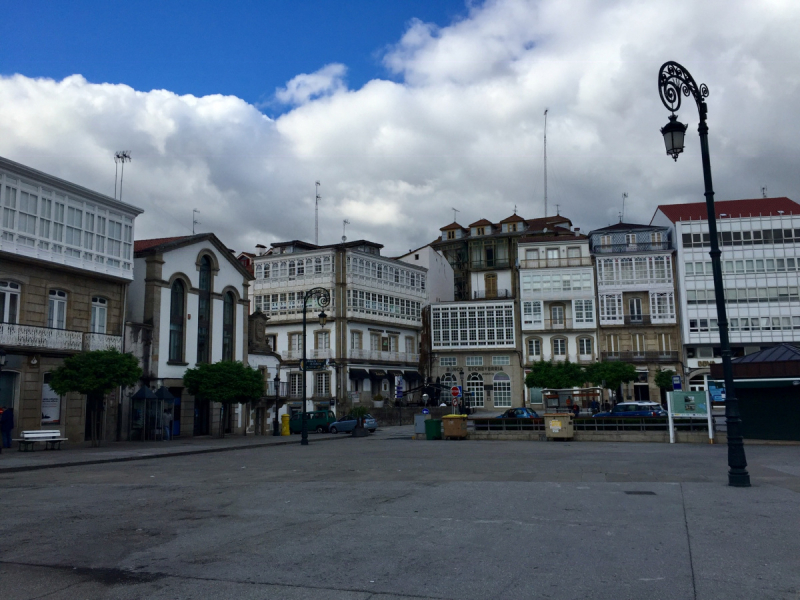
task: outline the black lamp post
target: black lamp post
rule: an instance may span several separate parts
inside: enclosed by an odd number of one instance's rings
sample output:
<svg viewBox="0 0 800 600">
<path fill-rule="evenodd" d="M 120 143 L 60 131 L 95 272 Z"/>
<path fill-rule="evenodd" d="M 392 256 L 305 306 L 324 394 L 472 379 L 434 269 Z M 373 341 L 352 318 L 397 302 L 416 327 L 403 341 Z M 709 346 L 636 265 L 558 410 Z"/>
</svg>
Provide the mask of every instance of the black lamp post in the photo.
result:
<svg viewBox="0 0 800 600">
<path fill-rule="evenodd" d="M 0 375 L 2 375 L 2 371 L 6 364 L 7 356 L 5 351 L 1 348 L 0 349 Z M 0 453 L 2 453 L 2 445 L 3 447 L 2 441 L 0 441 Z M 1 377 L 0 376 L 0 381 L 2 381 Z M 2 391 L 1 388 L 0 391 Z"/>
<path fill-rule="evenodd" d="M 464 372 L 463 368 L 460 368 L 459 373 L 462 393 L 461 394 L 461 402 L 459 406 L 459 414 L 463 414 L 462 409 L 466 397 L 464 391 Z"/>
<path fill-rule="evenodd" d="M 667 125 L 662 129 L 667 153 L 676 161 L 684 146 L 684 136 L 687 126 L 678 121 L 675 113 L 681 106 L 681 95 L 693 97 L 698 108 L 700 120 L 698 128 L 700 139 L 706 202 L 707 206 L 711 258 L 722 360 L 726 392 L 725 411 L 727 426 L 728 456 L 729 471 L 728 475 L 729 485 L 737 487 L 750 487 L 750 481 L 743 444 L 741 429 L 741 418 L 735 393 L 729 336 L 716 219 L 708 144 L 707 107 L 705 99 L 710 94 L 706 84 L 698 85 L 686 69 L 676 62 L 669 61 L 660 67 L 658 83 L 660 96 L 664 106 L 672 112 Z"/>
<path fill-rule="evenodd" d="M 275 390 L 275 416 L 273 424 L 273 436 L 280 436 L 279 410 L 280 372 L 278 371 L 275 376 L 273 381 Z"/>
<path fill-rule="evenodd" d="M 303 313 L 302 324 L 303 328 L 302 337 L 303 352 L 302 363 L 302 389 L 303 397 L 302 414 L 301 445 L 308 445 L 308 436 L 307 413 L 306 409 L 307 403 L 306 359 L 306 349 L 307 307 L 309 299 L 314 299 L 322 310 L 319 314 L 319 323 L 323 328 L 327 321 L 327 316 L 323 309 L 330 304 L 330 294 L 327 289 L 316 287 L 305 292 L 303 300 Z"/>
</svg>

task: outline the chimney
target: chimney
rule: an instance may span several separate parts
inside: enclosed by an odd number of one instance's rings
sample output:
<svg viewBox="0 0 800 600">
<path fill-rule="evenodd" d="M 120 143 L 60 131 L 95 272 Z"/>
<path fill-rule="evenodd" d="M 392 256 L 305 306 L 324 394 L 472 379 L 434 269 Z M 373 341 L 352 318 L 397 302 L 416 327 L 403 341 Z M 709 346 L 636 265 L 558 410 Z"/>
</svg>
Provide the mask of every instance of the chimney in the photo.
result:
<svg viewBox="0 0 800 600">
<path fill-rule="evenodd" d="M 574 233 L 577 238 L 578 236 L 580 231 L 580 227 L 574 227 Z"/>
<path fill-rule="evenodd" d="M 258 256 L 263 256 L 265 253 L 266 248 L 263 244 L 258 244 L 254 247 L 256 248 L 256 252 Z"/>
</svg>

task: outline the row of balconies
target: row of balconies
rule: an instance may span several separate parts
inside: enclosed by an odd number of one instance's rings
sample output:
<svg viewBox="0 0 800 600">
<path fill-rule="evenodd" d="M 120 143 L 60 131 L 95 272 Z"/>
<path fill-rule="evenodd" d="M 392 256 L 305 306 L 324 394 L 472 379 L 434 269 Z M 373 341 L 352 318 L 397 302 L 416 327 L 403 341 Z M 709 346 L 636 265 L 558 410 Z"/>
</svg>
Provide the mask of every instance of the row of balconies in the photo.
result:
<svg viewBox="0 0 800 600">
<path fill-rule="evenodd" d="M 575 323 L 572 318 L 564 318 L 560 319 L 548 319 L 541 321 L 527 322 L 523 321 L 523 329 L 528 330 L 558 331 L 569 330 L 576 328 L 580 329 L 595 328 L 597 323 L 595 321 Z"/>
<path fill-rule="evenodd" d="M 629 325 L 633 326 L 642 325 L 674 324 L 677 322 L 675 313 L 670 314 L 666 313 L 661 313 L 656 316 L 650 315 L 624 315 L 618 318 L 605 318 L 601 315 L 600 322 L 600 326 Z"/>
<path fill-rule="evenodd" d="M 359 349 L 349 349 L 347 353 L 347 359 L 373 361 L 398 362 L 410 364 L 417 364 L 419 361 L 419 353 L 414 353 L 383 351 Z M 306 359 L 329 359 L 333 358 L 333 351 L 329 347 L 328 349 L 308 349 L 306 352 Z M 281 352 L 282 360 L 302 360 L 302 350 L 290 350 Z"/>
<path fill-rule="evenodd" d="M 115 349 L 121 352 L 122 348 L 122 336 L 77 331 L 6 323 L 0 323 L 0 346 L 69 351 L 86 351 Z"/>
<path fill-rule="evenodd" d="M 601 352 L 601 361 L 607 361 L 642 362 L 675 362 L 679 360 L 679 353 L 676 351 L 633 351 L 611 352 Z"/>
<path fill-rule="evenodd" d="M 520 269 L 526 269 L 560 268 L 569 267 L 592 266 L 592 257 L 573 257 L 571 258 L 554 258 L 528 259 L 520 260 Z"/>
</svg>

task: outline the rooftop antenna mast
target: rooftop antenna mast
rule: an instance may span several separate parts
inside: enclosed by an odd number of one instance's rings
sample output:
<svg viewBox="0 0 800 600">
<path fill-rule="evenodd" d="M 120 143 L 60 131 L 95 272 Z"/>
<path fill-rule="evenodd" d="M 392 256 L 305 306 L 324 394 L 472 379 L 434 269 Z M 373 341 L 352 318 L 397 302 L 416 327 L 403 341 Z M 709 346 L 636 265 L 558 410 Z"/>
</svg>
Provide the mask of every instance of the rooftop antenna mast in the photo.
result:
<svg viewBox="0 0 800 600">
<path fill-rule="evenodd" d="M 547 217 L 548 211 L 547 184 L 547 158 L 546 139 L 547 119 L 548 109 L 546 108 L 544 112 L 544 216 Z"/>
<path fill-rule="evenodd" d="M 199 224 L 201 224 L 196 218 L 196 214 L 198 214 L 201 212 L 197 209 L 193 209 L 192 214 L 193 212 L 192 220 L 193 218 L 192 231 L 193 236 L 195 233 L 195 226 Z"/>
<path fill-rule="evenodd" d="M 346 242 L 347 239 L 345 234 L 346 232 L 346 226 L 351 223 L 348 219 L 344 219 L 343 222 L 343 230 L 342 243 Z"/>
<path fill-rule="evenodd" d="M 461 211 L 455 208 L 452 208 L 452 209 L 454 212 L 454 222 L 457 222 L 457 213 Z"/>
<path fill-rule="evenodd" d="M 124 166 L 125 162 L 131 162 L 131 151 L 126 150 L 116 152 L 114 156 L 115 166 L 115 192 L 114 197 L 117 198 L 117 172 L 119 169 L 119 164 L 122 163 L 121 173 L 119 187 L 119 200 L 122 200 L 122 181 L 124 177 Z"/>
<path fill-rule="evenodd" d="M 762 186 L 761 190 L 762 194 L 762 198 L 767 198 L 767 186 Z"/>
<path fill-rule="evenodd" d="M 318 204 L 321 199 L 319 192 L 319 188 L 321 184 L 319 180 L 315 181 L 316 188 L 315 197 L 315 245 L 318 245 Z"/>
<path fill-rule="evenodd" d="M 624 192 L 622 195 L 622 210 L 620 214 L 620 222 L 623 222 L 624 220 L 625 201 L 628 197 L 628 193 Z"/>
</svg>

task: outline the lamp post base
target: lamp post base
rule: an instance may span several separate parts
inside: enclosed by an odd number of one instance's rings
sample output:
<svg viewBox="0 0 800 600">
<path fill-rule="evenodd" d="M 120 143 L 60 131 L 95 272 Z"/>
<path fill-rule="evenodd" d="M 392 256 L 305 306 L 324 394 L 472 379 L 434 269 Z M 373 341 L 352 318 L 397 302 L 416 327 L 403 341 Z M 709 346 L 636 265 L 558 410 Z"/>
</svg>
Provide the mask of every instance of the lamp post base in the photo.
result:
<svg viewBox="0 0 800 600">
<path fill-rule="evenodd" d="M 751 486 L 749 474 L 746 470 L 742 469 L 731 469 L 728 474 L 728 485 L 734 487 L 749 487 Z"/>
</svg>

